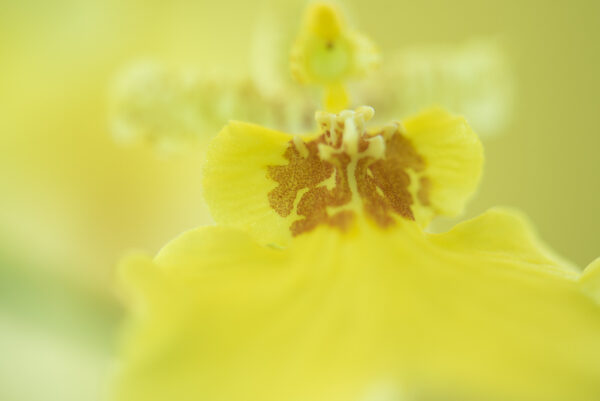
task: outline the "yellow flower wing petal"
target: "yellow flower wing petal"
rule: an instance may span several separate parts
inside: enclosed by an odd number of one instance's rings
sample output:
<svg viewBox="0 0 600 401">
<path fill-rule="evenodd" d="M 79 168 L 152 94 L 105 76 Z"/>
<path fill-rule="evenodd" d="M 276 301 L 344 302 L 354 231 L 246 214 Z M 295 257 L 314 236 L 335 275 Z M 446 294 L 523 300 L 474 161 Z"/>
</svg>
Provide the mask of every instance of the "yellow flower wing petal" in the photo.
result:
<svg viewBox="0 0 600 401">
<path fill-rule="evenodd" d="M 269 313 L 282 301 L 280 292 L 289 288 L 286 283 L 289 270 L 285 269 L 284 253 L 261 246 L 250 238 L 248 234 L 237 230 L 220 227 L 206 227 L 187 232 L 167 245 L 154 260 L 134 253 L 120 264 L 123 285 L 132 302 L 134 318 L 125 329 L 122 365 L 115 388 L 115 399 L 124 401 L 221 399 L 218 392 L 226 390 L 227 382 L 207 383 L 214 376 L 211 372 L 223 373 L 226 365 L 234 376 L 240 374 L 236 369 L 246 369 L 252 366 L 244 364 L 245 352 L 260 340 L 258 330 L 268 326 Z M 230 361 L 238 358 L 237 365 Z"/>
<path fill-rule="evenodd" d="M 468 252 L 473 255 L 479 255 L 492 258 L 496 260 L 507 260 L 526 269 L 534 269 L 559 275 L 571 280 L 576 280 L 580 273 L 577 268 L 551 251 L 543 242 L 539 240 L 531 224 L 523 214 L 514 210 L 503 208 L 494 208 L 477 217 L 459 224 L 447 233 L 430 235 L 430 241 L 441 247 Z"/>
<path fill-rule="evenodd" d="M 338 114 L 317 113 L 320 134 L 310 137 L 293 136 L 246 123 L 232 122 L 215 138 L 208 152 L 204 178 L 205 198 L 217 223 L 248 229 L 260 242 L 286 245 L 291 237 L 313 229 L 320 224 L 334 225 L 346 230 L 352 225 L 356 215 L 366 213 L 383 227 L 392 226 L 397 217 L 416 221 L 424 228 L 435 215 L 452 215 L 460 212 L 465 202 L 474 191 L 480 177 L 483 158 L 480 142 L 464 120 L 437 109 L 425 112 L 407 121 L 405 127 L 398 123 L 366 131 L 365 124 L 374 114 L 371 108 L 364 107 L 351 111 L 344 111 Z"/>
<path fill-rule="evenodd" d="M 239 122 L 230 122 L 212 142 L 207 153 L 203 184 L 205 198 L 213 217 L 217 223 L 246 229 L 262 243 L 286 244 L 291 236 L 289 227 L 295 217 L 293 213 L 285 218 L 278 215 L 270 205 L 267 194 L 277 186 L 276 182 L 268 178 L 268 166 L 283 165 L 287 162 L 283 156 L 293 136 L 251 124 Z"/>
<path fill-rule="evenodd" d="M 159 305 L 161 302 L 160 295 L 163 291 L 164 287 L 160 275 L 154 273 L 152 270 L 154 266 L 152 258 L 141 252 L 132 252 L 122 259 L 119 264 L 117 270 L 119 277 L 119 283 L 122 288 L 126 288 L 125 300 L 132 312 L 137 316 L 143 317 L 153 312 L 156 307 L 155 300 Z M 147 297 L 146 295 L 151 293 L 155 295 L 152 297 Z M 147 274 L 150 272 L 154 274 Z"/>
<path fill-rule="evenodd" d="M 580 285 L 583 291 L 589 296 L 593 299 L 600 305 L 600 258 L 598 258 L 588 266 L 584 271 L 580 279 Z"/>
<path fill-rule="evenodd" d="M 286 251 L 257 245 L 248 235 L 232 229 L 206 228 L 186 233 L 166 247 L 151 265 L 141 263 L 134 269 L 138 275 L 160 276 L 163 294 L 152 302 L 162 305 L 133 325 L 117 392 L 117 400 L 138 401 L 179 400 L 244 401 L 361 401 L 382 393 L 390 397 L 413 395 L 419 399 L 503 400 L 526 401 L 588 401 L 600 394 L 600 316 L 598 307 L 580 292 L 576 281 L 546 271 L 515 266 L 514 257 L 500 257 L 475 243 L 480 252 L 434 243 L 407 221 L 408 230 L 382 231 L 363 218 L 360 229 L 348 235 L 324 226 L 297 238 Z M 152 298 L 158 289 L 152 283 L 144 296 Z M 511 253 L 505 242 L 490 246 Z M 544 260 L 535 257 L 529 262 L 544 264 Z M 517 248 L 517 255 L 529 253 Z"/>
<path fill-rule="evenodd" d="M 461 213 L 466 202 L 476 190 L 481 176 L 483 161 L 483 148 L 477 136 L 472 130 L 464 118 L 455 116 L 441 109 L 431 109 L 405 121 L 406 135 L 425 162 L 425 169 L 420 176 L 425 179 L 419 190 L 424 196 L 413 195 L 419 202 L 412 208 L 416 218 L 424 227 L 435 215 L 453 216 Z"/>
</svg>

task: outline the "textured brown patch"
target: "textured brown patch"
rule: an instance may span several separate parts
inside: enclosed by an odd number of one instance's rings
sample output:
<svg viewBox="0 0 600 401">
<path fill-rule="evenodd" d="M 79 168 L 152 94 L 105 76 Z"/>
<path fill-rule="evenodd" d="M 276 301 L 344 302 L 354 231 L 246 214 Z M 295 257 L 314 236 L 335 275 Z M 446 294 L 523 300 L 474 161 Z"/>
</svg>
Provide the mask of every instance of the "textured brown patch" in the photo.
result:
<svg viewBox="0 0 600 401">
<path fill-rule="evenodd" d="M 352 192 L 349 182 L 349 166 L 352 160 L 349 154 L 343 153 L 336 154 L 329 160 L 322 160 L 318 153 L 318 145 L 328 143 L 339 149 L 342 144 L 341 136 L 333 143 L 330 131 L 326 130 L 319 138 L 306 143 L 309 157 L 303 157 L 291 141 L 283 156 L 288 160 L 288 165 L 267 167 L 267 177 L 280 184 L 267 195 L 271 206 L 281 217 L 288 217 L 293 210 L 295 201 L 302 190 L 306 190 L 299 199 L 296 211 L 302 218 L 293 222 L 289 228 L 294 236 L 311 230 L 321 224 L 325 224 L 345 230 L 352 224 L 355 212 L 350 210 L 344 210 L 331 214 L 327 209 L 343 206 L 351 202 Z M 357 160 L 354 171 L 357 187 L 357 195 L 361 197 L 365 213 L 382 227 L 387 227 L 395 223 L 394 214 L 414 221 L 414 216 L 411 209 L 413 202 L 412 196 L 409 191 L 410 177 L 407 172 L 409 168 L 419 173 L 424 171 L 425 163 L 409 141 L 398 131 L 386 140 L 385 158 L 376 160 L 370 157 L 362 157 Z M 420 204 L 429 205 L 430 181 L 425 177 L 421 177 L 417 196 Z M 360 153 L 368 149 L 370 136 L 363 134 L 357 146 Z M 335 173 L 335 185 L 330 189 L 323 183 Z"/>
<path fill-rule="evenodd" d="M 306 158 L 302 157 L 292 142 L 288 147 L 283 155 L 290 163 L 284 166 L 268 166 L 267 176 L 280 184 L 268 194 L 269 203 L 280 216 L 287 217 L 293 210 L 295 201 L 299 192 L 304 189 L 308 189 L 299 200 L 297 207 L 297 214 L 305 217 L 292 223 L 290 229 L 293 235 L 312 230 L 319 224 L 326 224 L 344 229 L 350 225 L 353 215 L 342 211 L 332 216 L 328 214 L 327 207 L 341 206 L 351 201 L 351 193 L 348 182 L 347 167 L 350 160 L 349 155 L 341 154 L 335 157 L 335 165 L 328 161 L 322 161 L 318 155 L 318 144 L 324 142 L 321 136 L 319 139 L 306 143 L 309 154 Z M 333 174 L 335 174 L 335 185 L 331 190 L 320 184 Z"/>
<path fill-rule="evenodd" d="M 398 132 L 386 140 L 386 153 L 384 159 L 375 161 L 367 168 L 371 175 L 359 176 L 357 173 L 357 183 L 359 192 L 363 198 L 367 213 L 382 226 L 389 226 L 392 222 L 391 211 L 405 218 L 415 220 L 411 208 L 413 200 L 408 188 L 410 184 L 410 178 L 406 170 L 411 168 L 417 172 L 423 171 L 425 167 L 424 161 L 418 154 L 410 142 Z M 375 187 L 380 188 L 383 196 L 376 191 Z"/>
<path fill-rule="evenodd" d="M 430 206 L 431 205 L 430 201 L 431 181 L 429 178 L 425 177 L 421 177 L 420 182 L 420 188 L 417 194 L 417 196 L 422 205 L 426 206 Z"/>
<path fill-rule="evenodd" d="M 321 137 L 320 139 L 306 143 L 310 155 L 306 158 L 302 157 L 291 141 L 283 156 L 290 162 L 284 166 L 268 166 L 268 171 L 267 176 L 280 184 L 268 194 L 269 203 L 274 210 L 282 217 L 286 217 L 292 212 L 295 200 L 299 191 L 305 188 L 313 189 L 332 174 L 334 167 L 329 162 L 321 160 L 318 154 L 318 144 L 323 142 Z"/>
</svg>

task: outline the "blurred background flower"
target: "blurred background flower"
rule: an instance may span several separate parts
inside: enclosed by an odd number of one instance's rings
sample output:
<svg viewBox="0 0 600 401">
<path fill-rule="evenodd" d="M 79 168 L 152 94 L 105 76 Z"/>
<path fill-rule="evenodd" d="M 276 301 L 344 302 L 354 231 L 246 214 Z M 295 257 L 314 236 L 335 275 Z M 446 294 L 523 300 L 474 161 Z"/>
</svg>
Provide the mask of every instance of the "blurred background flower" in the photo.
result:
<svg viewBox="0 0 600 401">
<path fill-rule="evenodd" d="M 277 46 L 257 47 L 251 40 L 257 37 L 257 21 L 273 19 L 285 29 L 283 44 L 299 25 L 305 1 L 248 2 L 228 0 L 218 2 L 59 0 L 51 2 L 25 0 L 3 3 L 0 18 L 0 334 L 0 349 L 6 356 L 0 364 L 0 400 L 98 400 L 110 368 L 113 333 L 121 314 L 112 285 L 115 262 L 125 249 L 133 247 L 155 250 L 176 234 L 209 221 L 199 186 L 200 154 L 195 150 L 164 158 L 147 146 L 118 146 L 111 136 L 109 100 L 115 77 L 138 60 L 156 60 L 170 70 L 193 71 L 203 77 L 240 82 L 253 77 L 268 96 L 275 96 L 290 83 L 269 80 L 269 67 L 254 55 Z M 382 0 L 340 1 L 351 24 L 369 36 L 380 48 L 384 71 L 385 60 L 451 59 L 438 68 L 446 72 L 466 59 L 480 38 L 493 38 L 500 47 L 515 82 L 516 90 L 506 87 L 509 110 L 504 114 L 498 112 L 503 106 L 490 101 L 496 114 L 482 120 L 498 119 L 493 138 L 486 141 L 486 162 L 483 185 L 466 215 L 473 216 L 496 204 L 510 205 L 526 211 L 551 247 L 583 267 L 598 254 L 597 224 L 600 220 L 597 149 L 600 145 L 595 116 L 600 107 L 599 3 L 585 0 L 548 3 L 512 0 L 498 3 L 484 3 L 471 0 L 390 3 Z M 424 88 L 421 93 L 412 76 L 427 77 L 418 67 L 398 77 L 407 87 L 394 86 L 394 99 L 405 108 L 407 93 L 418 93 L 423 101 L 435 101 Z M 504 82 L 502 77 L 494 76 L 490 82 Z M 489 92 L 475 93 L 471 98 L 477 99 Z M 448 96 L 438 102 L 454 102 Z M 273 36 L 263 23 L 266 36 Z"/>
</svg>

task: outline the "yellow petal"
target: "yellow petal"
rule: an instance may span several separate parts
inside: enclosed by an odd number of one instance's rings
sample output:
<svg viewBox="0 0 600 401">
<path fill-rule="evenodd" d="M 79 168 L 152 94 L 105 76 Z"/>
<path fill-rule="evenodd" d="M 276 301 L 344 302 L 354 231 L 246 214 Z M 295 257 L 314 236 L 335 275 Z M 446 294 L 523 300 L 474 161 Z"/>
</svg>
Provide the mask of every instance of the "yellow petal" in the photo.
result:
<svg viewBox="0 0 600 401">
<path fill-rule="evenodd" d="M 150 311 L 155 306 L 148 304 L 148 301 L 158 299 L 158 294 L 163 286 L 162 280 L 158 276 L 153 270 L 153 262 L 151 257 L 141 252 L 132 252 L 120 261 L 117 270 L 121 287 L 127 287 L 127 293 L 125 297 L 126 303 L 135 315 L 143 317 L 151 313 Z"/>
<path fill-rule="evenodd" d="M 447 233 L 431 235 L 431 241 L 437 245 L 449 249 L 460 249 L 471 254 L 492 257 L 498 260 L 508 260 L 520 266 L 525 270 L 538 269 L 544 272 L 558 275 L 573 280 L 579 276 L 579 270 L 573 265 L 559 257 L 542 242 L 538 238 L 529 220 L 521 213 L 514 210 L 502 208 L 494 208 L 475 218 L 461 223 Z"/>
<path fill-rule="evenodd" d="M 420 176 L 425 180 L 419 190 L 424 196 L 416 196 L 418 203 L 412 210 L 422 225 L 426 225 L 433 216 L 438 215 L 453 216 L 461 213 L 466 202 L 476 190 L 481 176 L 483 161 L 483 151 L 481 143 L 464 118 L 452 115 L 441 109 L 431 109 L 405 121 L 406 135 L 425 162 L 425 168 Z"/>
<path fill-rule="evenodd" d="M 248 342 L 256 342 L 256 330 L 251 326 L 264 327 L 265 310 L 260 307 L 275 298 L 280 298 L 279 293 L 290 287 L 285 285 L 290 270 L 285 268 L 284 254 L 273 249 L 263 247 L 252 241 L 247 233 L 221 227 L 205 227 L 185 233 L 165 247 L 153 261 L 138 254 L 130 255 L 120 265 L 123 285 L 133 302 L 133 317 L 125 332 L 122 365 L 114 396 L 118 400 L 191 400 L 202 392 L 202 399 L 217 399 L 209 395 L 221 390 L 222 382 L 217 386 L 210 385 L 211 371 L 222 371 L 224 365 L 219 362 L 221 358 L 225 361 L 238 355 L 242 356 Z M 153 306 L 140 312 L 140 305 Z M 190 388 L 197 384 L 199 392 Z"/>
<path fill-rule="evenodd" d="M 480 143 L 465 121 L 440 110 L 426 112 L 408 121 L 405 128 L 397 123 L 368 131 L 366 124 L 375 112 L 370 107 L 362 107 L 352 111 L 347 110 L 338 114 L 316 113 L 321 134 L 309 137 L 296 137 L 245 123 L 230 123 L 217 137 L 209 150 L 204 182 L 206 200 L 217 223 L 246 228 L 261 242 L 285 245 L 292 235 L 299 235 L 322 224 L 348 229 L 357 214 L 367 214 L 382 227 L 392 227 L 397 218 L 415 220 L 424 227 L 434 215 L 458 213 L 477 186 L 483 157 Z"/>
<path fill-rule="evenodd" d="M 383 231 L 363 218 L 358 223 L 359 229 L 347 234 L 324 226 L 297 238 L 286 251 L 260 246 L 244 233 L 224 228 L 205 228 L 187 233 L 167 246 L 148 268 L 147 275 L 160 275 L 166 294 L 152 302 L 164 305 L 129 328 L 125 357 L 117 388 L 116 400 L 139 401 L 177 400 L 246 401 L 361 401 L 382 392 L 396 396 L 412 395 L 415 399 L 436 399 L 536 401 L 592 401 L 600 394 L 600 309 L 580 292 L 576 281 L 544 268 L 548 261 L 526 246 L 501 239 L 506 233 L 523 231 L 513 219 L 492 214 L 473 224 L 486 230 L 486 239 L 454 233 L 452 239 L 439 243 L 405 220 L 406 230 Z M 518 262 L 523 255 L 529 255 L 526 262 Z M 155 297 L 154 290 L 146 293 L 149 298 Z"/>
<path fill-rule="evenodd" d="M 580 283 L 582 290 L 599 304 L 600 304 L 600 258 L 598 258 L 587 267 L 584 271 L 580 279 Z"/>
<path fill-rule="evenodd" d="M 205 198 L 214 219 L 221 224 L 245 228 L 263 243 L 286 243 L 291 235 L 288 228 L 294 219 L 293 214 L 284 219 L 270 206 L 268 195 L 278 184 L 267 177 L 267 166 L 285 164 L 284 152 L 293 136 L 251 124 L 231 121 L 212 142 L 207 153 L 207 162 L 204 171 L 203 185 L 205 189 Z"/>
</svg>

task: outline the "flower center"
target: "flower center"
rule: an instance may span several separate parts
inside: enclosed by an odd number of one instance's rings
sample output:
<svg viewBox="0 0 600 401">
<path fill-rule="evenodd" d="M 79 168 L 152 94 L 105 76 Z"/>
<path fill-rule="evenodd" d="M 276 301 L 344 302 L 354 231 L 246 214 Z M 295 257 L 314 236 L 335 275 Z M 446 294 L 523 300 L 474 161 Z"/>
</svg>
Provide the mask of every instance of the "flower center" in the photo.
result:
<svg viewBox="0 0 600 401">
<path fill-rule="evenodd" d="M 403 125 L 395 123 L 370 133 L 366 131 L 365 124 L 373 117 L 374 111 L 369 107 L 361 107 L 353 111 L 346 110 L 338 114 L 318 112 L 316 118 L 321 134 L 316 138 L 306 142 L 297 136 L 291 142 L 283 155 L 289 164 L 281 166 L 269 166 L 267 176 L 279 184 L 268 195 L 270 205 L 281 217 L 289 217 L 294 211 L 298 217 L 290 226 L 292 234 L 297 235 L 311 230 L 322 224 L 337 227 L 343 230 L 349 228 L 358 213 L 362 211 L 382 228 L 395 224 L 395 216 L 415 220 L 411 208 L 414 193 L 422 204 L 428 204 L 427 189 L 429 180 L 422 174 L 426 165 L 407 138 L 403 137 Z"/>
<path fill-rule="evenodd" d="M 361 158 L 367 157 L 371 157 L 375 159 L 382 159 L 385 155 L 385 146 L 384 137 L 380 135 L 370 137 L 365 134 L 365 123 L 373 117 L 375 111 L 370 107 L 364 106 L 353 111 L 345 110 L 338 114 L 322 112 L 317 112 L 316 116 L 316 120 L 320 127 L 321 131 L 321 135 L 324 139 L 324 143 L 318 144 L 319 156 L 324 160 L 334 162 L 333 156 L 337 154 L 345 154 L 351 157 L 355 161 Z M 391 133 L 388 128 L 388 135 Z M 392 126 L 392 130 L 397 126 Z"/>
</svg>

